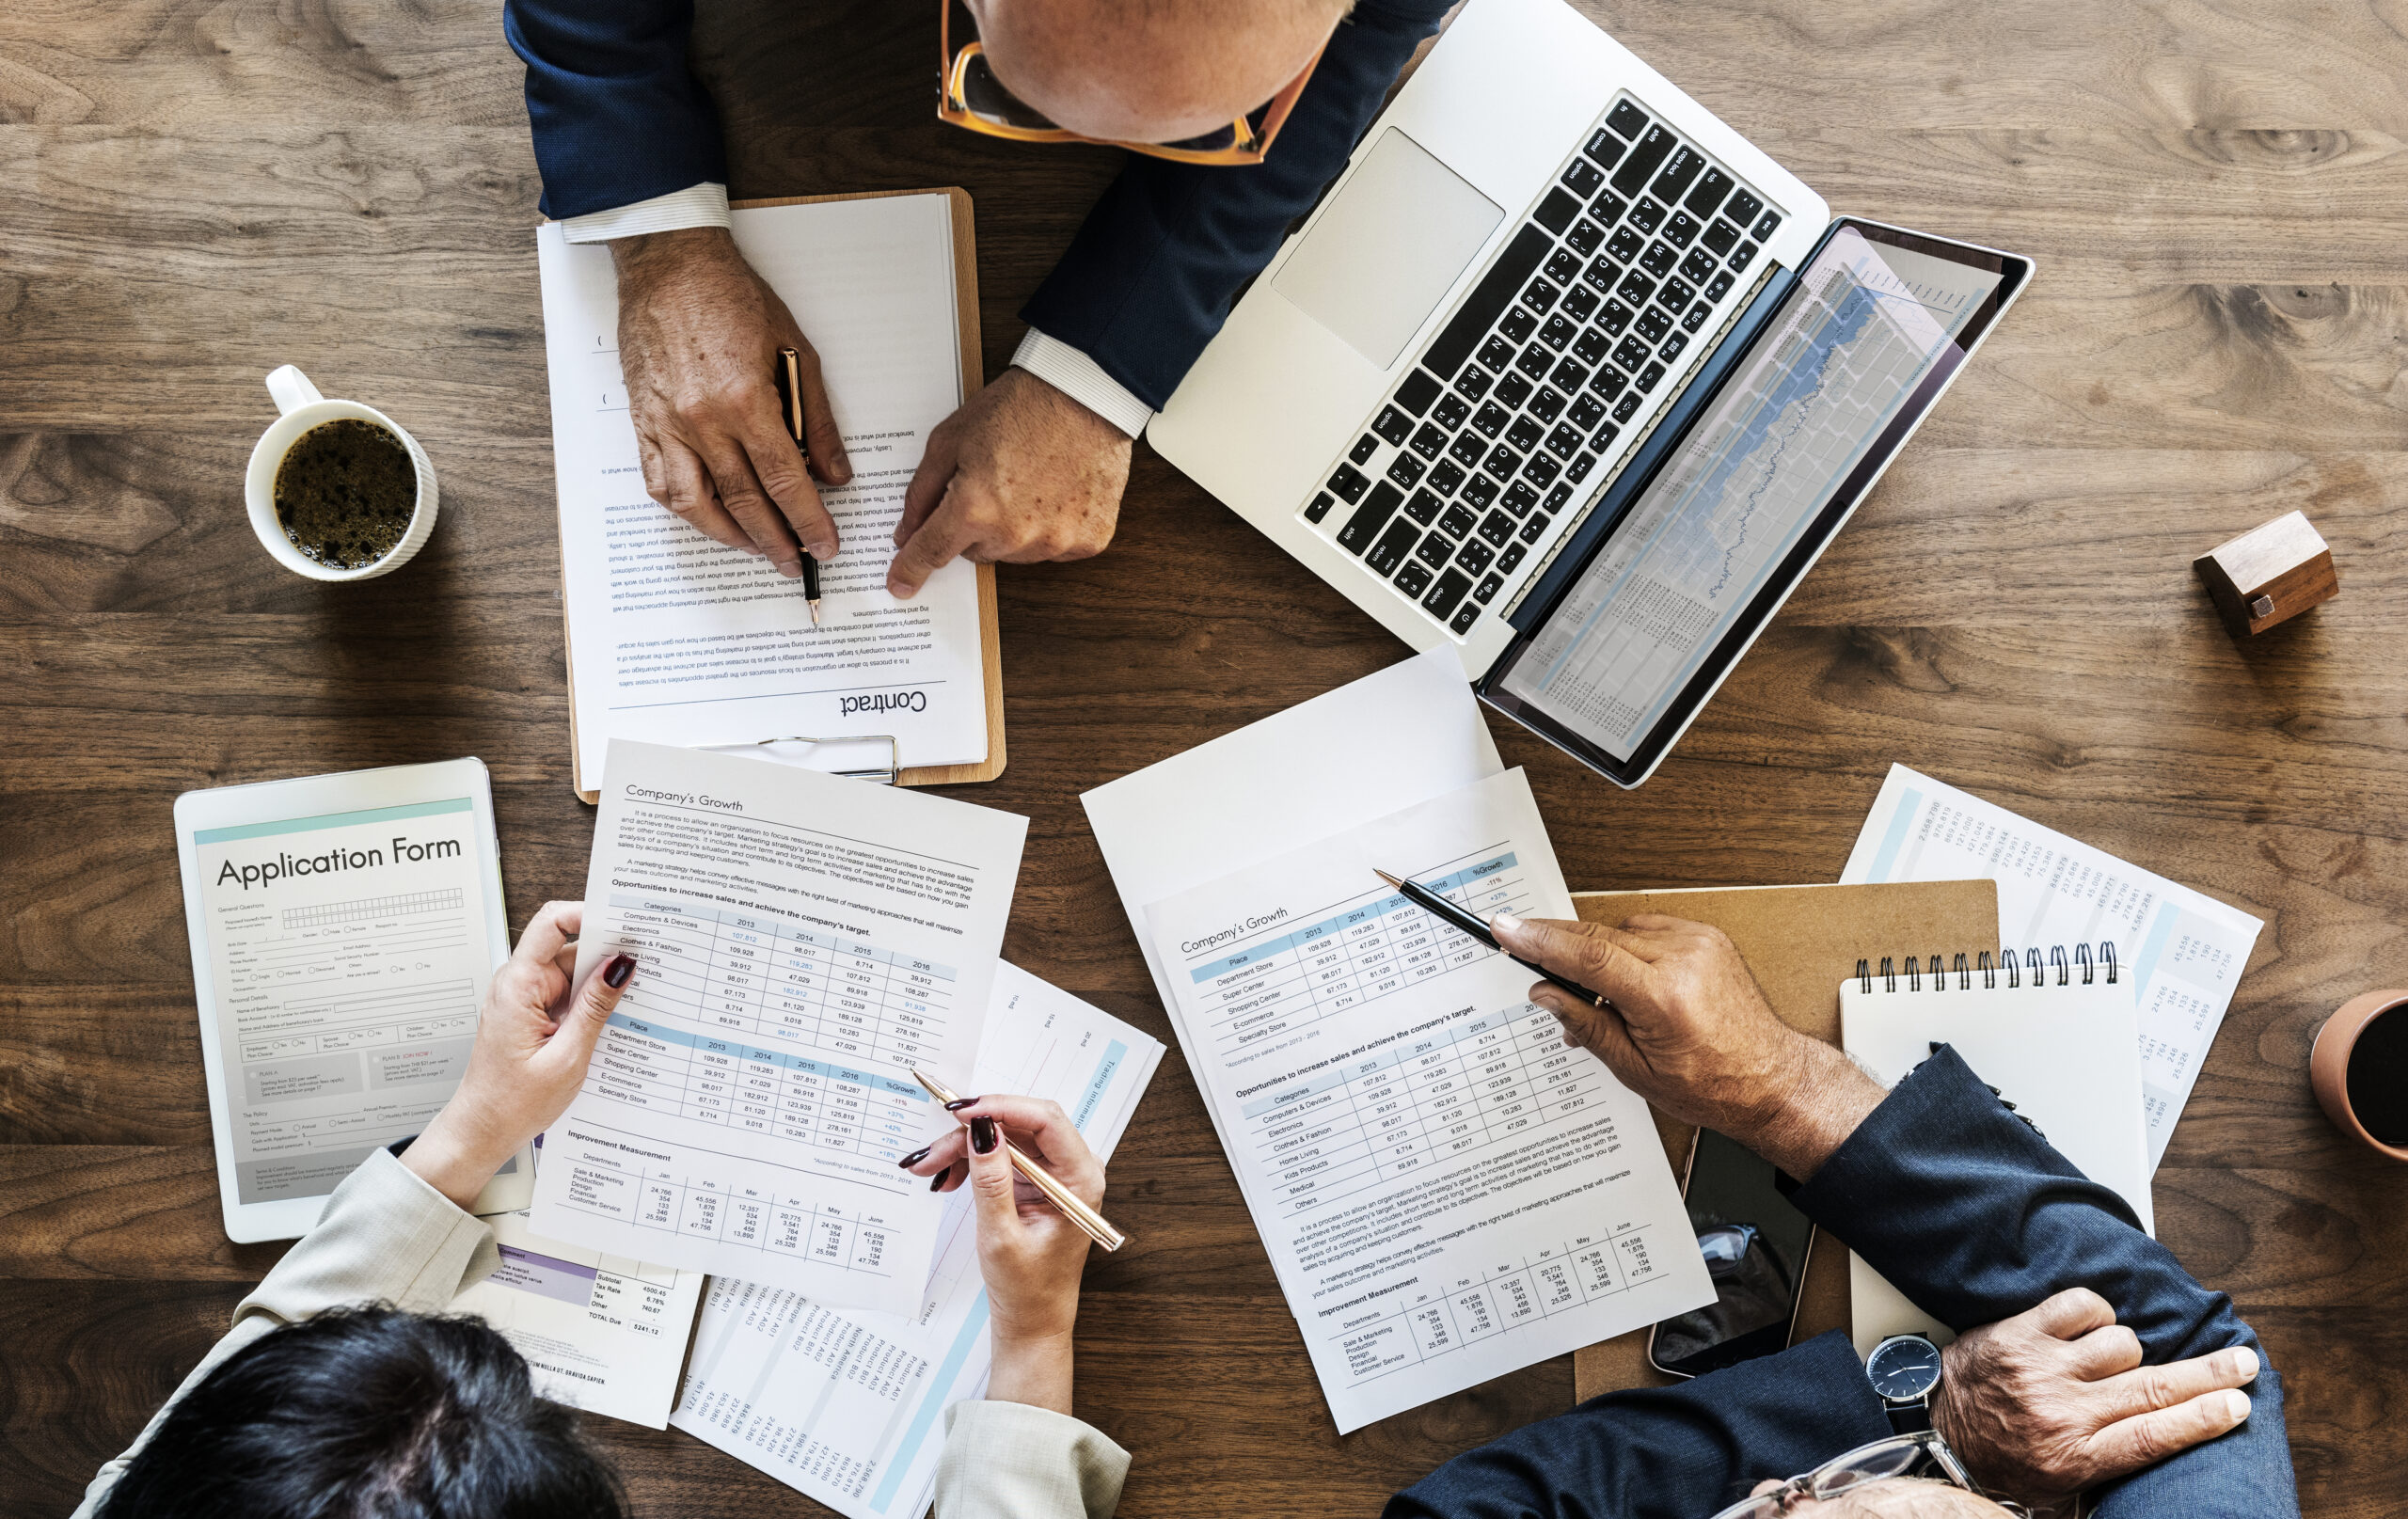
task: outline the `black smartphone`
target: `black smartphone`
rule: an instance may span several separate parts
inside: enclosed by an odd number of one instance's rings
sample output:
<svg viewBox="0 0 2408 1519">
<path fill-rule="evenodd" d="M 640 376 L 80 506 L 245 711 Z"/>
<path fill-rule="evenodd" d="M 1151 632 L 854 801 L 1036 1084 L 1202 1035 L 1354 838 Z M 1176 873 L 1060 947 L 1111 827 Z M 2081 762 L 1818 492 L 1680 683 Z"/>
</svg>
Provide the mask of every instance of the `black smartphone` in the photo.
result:
<svg viewBox="0 0 2408 1519">
<path fill-rule="evenodd" d="M 1688 1215 L 1719 1297 L 1712 1305 L 1657 1322 L 1650 1337 L 1649 1358 L 1659 1370 L 1690 1378 L 1786 1348 L 1795 1321 L 1814 1231 L 1812 1222 L 1786 1200 L 1775 1185 L 1775 1167 L 1738 1144 L 1713 1131 L 1698 1131 L 1683 1188 Z"/>
</svg>

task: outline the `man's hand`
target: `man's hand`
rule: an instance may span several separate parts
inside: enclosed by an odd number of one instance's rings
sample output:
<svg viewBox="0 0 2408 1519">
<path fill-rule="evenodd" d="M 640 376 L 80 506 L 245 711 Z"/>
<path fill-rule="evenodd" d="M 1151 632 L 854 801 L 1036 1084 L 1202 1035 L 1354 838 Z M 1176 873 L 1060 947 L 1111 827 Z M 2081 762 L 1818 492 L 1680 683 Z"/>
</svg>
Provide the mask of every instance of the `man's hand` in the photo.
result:
<svg viewBox="0 0 2408 1519">
<path fill-rule="evenodd" d="M 467 1070 L 452 1097 L 404 1153 L 403 1163 L 465 1210 L 500 1165 L 560 1116 L 581 1085 L 596 1040 L 635 970 L 634 957 L 622 954 L 606 958 L 571 994 L 583 903 L 547 903 L 530 922 L 509 961 L 492 976 L 484 997 Z"/>
<path fill-rule="evenodd" d="M 899 548 L 888 574 L 888 590 L 898 600 L 916 595 L 930 575 L 958 556 L 979 562 L 1028 562 L 1091 558 L 1110 543 L 1129 469 L 1133 440 L 1106 420 L 1025 371 L 1010 369 L 934 430 L 909 489 L 894 540 Z"/>
<path fill-rule="evenodd" d="M 2248 1346 L 2236 1346 L 2186 1361 L 2144 1368 L 2140 1341 L 2099 1294 L 2080 1287 L 2057 1293 L 2028 1312 L 1969 1332 L 1943 1350 L 1943 1377 L 1933 1409 L 1935 1427 L 1987 1491 L 2041 1509 L 2100 1483 L 2131 1474 L 2229 1431 L 2247 1418 L 2251 1402 L 2240 1389 L 2258 1375 L 2260 1357 Z"/>
<path fill-rule="evenodd" d="M 1718 1131 L 1744 1144 L 1798 1179 L 1807 1179 L 1880 1101 L 1883 1089 L 1835 1049 L 1786 1025 L 1772 1011 L 1744 960 L 1720 929 L 1657 914 L 1638 914 L 1615 929 L 1590 923 L 1519 919 L 1501 913 L 1490 925 L 1509 952 L 1605 994 L 1611 1005 L 1603 1008 L 1578 1001 L 1547 982 L 1533 987 L 1530 998 L 1563 1021 L 1566 1042 L 1592 1050 L 1628 1087 L 1674 1117 Z"/>
<path fill-rule="evenodd" d="M 620 356 L 647 493 L 692 526 L 721 543 L 764 555 L 786 577 L 801 575 L 799 545 L 823 562 L 836 554 L 839 535 L 813 480 L 842 485 L 852 477 L 816 356 L 784 303 L 745 262 L 725 229 L 696 228 L 614 240 L 610 244 L 618 273 Z M 782 419 L 773 375 L 779 348 L 791 346 L 799 353 L 809 469 Z"/>
</svg>

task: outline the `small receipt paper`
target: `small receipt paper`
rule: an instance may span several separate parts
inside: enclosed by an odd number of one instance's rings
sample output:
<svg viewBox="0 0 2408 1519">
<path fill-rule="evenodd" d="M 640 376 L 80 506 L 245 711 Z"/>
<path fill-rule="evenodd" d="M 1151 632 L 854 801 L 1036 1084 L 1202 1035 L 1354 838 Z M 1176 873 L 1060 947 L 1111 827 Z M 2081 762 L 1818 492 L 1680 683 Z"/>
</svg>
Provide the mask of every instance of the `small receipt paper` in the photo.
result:
<svg viewBox="0 0 2408 1519">
<path fill-rule="evenodd" d="M 538 1234 L 627 1257 L 794 1290 L 830 1306 L 903 1313 L 916 1308 L 936 1249 L 943 1201 L 895 1163 L 949 1121 L 910 1075 L 916 1066 L 969 1090 L 1026 830 L 1026 819 L 986 808 L 748 758 L 614 740 L 609 749 L 587 886 L 579 975 L 623 948 L 639 961 L 629 988 L 601 1036 L 583 1089 L 546 1136 L 531 1223 Z"/>
</svg>

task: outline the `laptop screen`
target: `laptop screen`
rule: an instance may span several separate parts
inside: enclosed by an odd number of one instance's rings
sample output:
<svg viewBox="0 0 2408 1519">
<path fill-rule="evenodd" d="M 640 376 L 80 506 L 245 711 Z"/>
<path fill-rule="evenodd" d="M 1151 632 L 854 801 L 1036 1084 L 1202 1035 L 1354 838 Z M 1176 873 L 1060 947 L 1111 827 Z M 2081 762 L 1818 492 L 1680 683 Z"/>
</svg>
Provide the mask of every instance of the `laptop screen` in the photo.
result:
<svg viewBox="0 0 2408 1519">
<path fill-rule="evenodd" d="M 1751 636 L 1787 591 L 1990 318 L 2018 261 L 1919 237 L 1907 246 L 1882 236 L 1890 230 L 1843 222 L 1824 240 L 1720 383 L 1624 503 L 1607 503 L 1617 514 L 1554 607 L 1485 683 L 1491 699 L 1560 741 L 1567 736 L 1625 766 L 1671 721 L 1680 724 Z M 1975 262 L 1947 255 L 1983 253 Z"/>
</svg>

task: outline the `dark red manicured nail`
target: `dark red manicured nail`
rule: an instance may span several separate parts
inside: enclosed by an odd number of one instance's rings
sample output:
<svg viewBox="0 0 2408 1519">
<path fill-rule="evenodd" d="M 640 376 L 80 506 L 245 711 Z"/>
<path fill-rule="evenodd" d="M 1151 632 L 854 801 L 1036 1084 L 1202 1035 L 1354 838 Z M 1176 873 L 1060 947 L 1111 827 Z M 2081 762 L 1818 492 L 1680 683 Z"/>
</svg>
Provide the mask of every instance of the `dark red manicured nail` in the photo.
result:
<svg viewBox="0 0 2408 1519">
<path fill-rule="evenodd" d="M 994 1119 L 982 1116 L 973 1118 L 971 1122 L 971 1144 L 975 1153 L 986 1154 L 992 1152 L 999 1143 L 999 1134 Z"/>
<path fill-rule="evenodd" d="M 933 1192 L 942 1191 L 950 1174 L 950 1166 L 941 1171 L 932 1179 L 929 1191 Z"/>
<path fill-rule="evenodd" d="M 943 1105 L 950 1112 L 958 1112 L 979 1102 L 982 1099 L 978 1097 L 966 1097 L 957 1099 Z"/>
<path fill-rule="evenodd" d="M 605 966 L 601 973 L 606 985 L 615 989 L 624 988 L 633 973 L 637 962 L 631 955 L 619 952 Z"/>
<path fill-rule="evenodd" d="M 928 1157 L 932 1147 L 921 1148 L 904 1157 L 897 1162 L 899 1167 L 908 1169 Z"/>
</svg>

